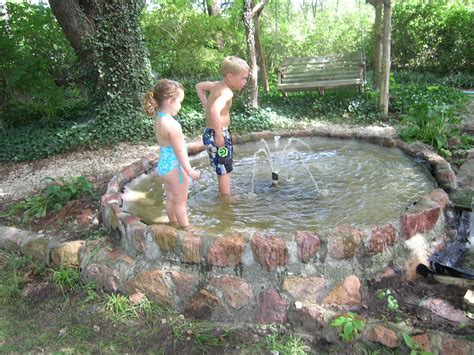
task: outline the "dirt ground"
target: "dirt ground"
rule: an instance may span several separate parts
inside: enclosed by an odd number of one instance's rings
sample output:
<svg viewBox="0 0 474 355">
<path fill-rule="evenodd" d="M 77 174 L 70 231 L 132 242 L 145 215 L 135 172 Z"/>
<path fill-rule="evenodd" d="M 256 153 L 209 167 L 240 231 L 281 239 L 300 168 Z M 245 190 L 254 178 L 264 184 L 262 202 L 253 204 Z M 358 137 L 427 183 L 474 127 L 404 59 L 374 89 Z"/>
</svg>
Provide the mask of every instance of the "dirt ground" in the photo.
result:
<svg viewBox="0 0 474 355">
<path fill-rule="evenodd" d="M 371 317 L 379 319 L 386 319 L 392 321 L 403 320 L 408 324 L 416 328 L 425 330 L 429 329 L 451 334 L 462 335 L 474 335 L 474 330 L 472 323 L 468 326 L 461 326 L 460 324 L 420 306 L 420 302 L 429 298 L 435 298 L 444 300 L 456 309 L 461 310 L 466 307 L 463 304 L 463 298 L 469 287 L 460 287 L 452 285 L 447 285 L 439 282 L 432 277 L 427 278 L 420 276 L 414 281 L 408 282 L 397 276 L 394 277 L 385 279 L 379 282 L 373 282 L 369 283 L 369 289 L 363 303 L 367 307 L 365 314 Z M 387 302 L 386 298 L 380 298 L 376 295 L 378 290 L 390 290 L 394 298 L 398 301 L 399 307 L 399 311 L 390 311 L 387 306 Z"/>
</svg>

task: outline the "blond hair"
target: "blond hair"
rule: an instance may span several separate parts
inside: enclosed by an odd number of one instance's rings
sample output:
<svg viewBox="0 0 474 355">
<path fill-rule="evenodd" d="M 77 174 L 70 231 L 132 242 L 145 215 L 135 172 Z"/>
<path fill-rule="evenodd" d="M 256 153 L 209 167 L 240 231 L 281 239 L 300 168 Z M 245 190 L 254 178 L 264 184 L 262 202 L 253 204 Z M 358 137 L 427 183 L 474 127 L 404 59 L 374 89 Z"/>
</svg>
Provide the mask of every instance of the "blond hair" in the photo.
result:
<svg viewBox="0 0 474 355">
<path fill-rule="evenodd" d="M 166 79 L 160 79 L 155 85 L 151 91 L 146 93 L 143 100 L 143 107 L 146 114 L 151 117 L 155 115 L 157 111 L 159 106 L 166 100 L 172 98 L 178 98 L 180 89 L 184 92 L 184 87 L 178 82 L 172 80 Z"/>
<path fill-rule="evenodd" d="M 227 74 L 238 74 L 244 71 L 245 70 L 249 70 L 249 65 L 242 59 L 238 57 L 234 56 L 229 56 L 223 59 L 220 67 L 221 73 L 224 77 Z"/>
</svg>

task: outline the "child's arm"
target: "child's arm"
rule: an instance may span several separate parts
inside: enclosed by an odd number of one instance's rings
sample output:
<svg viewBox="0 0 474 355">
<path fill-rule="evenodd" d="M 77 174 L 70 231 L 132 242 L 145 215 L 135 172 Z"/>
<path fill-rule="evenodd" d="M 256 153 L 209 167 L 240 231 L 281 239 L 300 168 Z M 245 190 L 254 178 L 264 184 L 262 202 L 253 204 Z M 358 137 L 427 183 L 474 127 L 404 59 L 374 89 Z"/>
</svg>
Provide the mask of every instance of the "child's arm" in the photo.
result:
<svg viewBox="0 0 474 355">
<path fill-rule="evenodd" d="M 233 96 L 232 90 L 225 90 L 220 93 L 211 104 L 208 110 L 208 120 L 211 126 L 215 131 L 215 143 L 217 147 L 221 147 L 225 146 L 224 136 L 222 132 L 221 113 Z"/>
<path fill-rule="evenodd" d="M 188 176 L 195 180 L 199 179 L 200 175 L 199 172 L 192 168 L 190 164 L 186 149 L 181 127 L 176 121 L 171 124 L 173 125 L 169 131 L 169 139 L 172 146 L 174 152 L 181 166 Z"/>
<path fill-rule="evenodd" d="M 204 109 L 206 109 L 207 99 L 207 93 L 211 91 L 212 87 L 213 87 L 218 83 L 220 83 L 217 81 L 206 81 L 195 84 L 195 87 L 197 94 L 202 104 Z"/>
</svg>

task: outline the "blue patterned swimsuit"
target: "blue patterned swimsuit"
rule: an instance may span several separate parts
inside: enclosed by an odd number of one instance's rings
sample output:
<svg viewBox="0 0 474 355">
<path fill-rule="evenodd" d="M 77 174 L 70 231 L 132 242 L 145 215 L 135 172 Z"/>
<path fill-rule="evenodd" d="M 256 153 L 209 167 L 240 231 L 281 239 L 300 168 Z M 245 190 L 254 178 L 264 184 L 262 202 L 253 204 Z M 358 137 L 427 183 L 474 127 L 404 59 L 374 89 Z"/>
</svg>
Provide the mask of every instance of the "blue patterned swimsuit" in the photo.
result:
<svg viewBox="0 0 474 355">
<path fill-rule="evenodd" d="M 218 148 L 215 142 L 215 130 L 212 128 L 205 128 L 202 137 L 204 146 L 209 156 L 211 165 L 215 170 L 218 175 L 223 175 L 229 173 L 233 171 L 233 151 L 232 136 L 230 132 L 227 127 L 222 127 L 222 132 L 224 139 L 225 146 L 229 152 L 227 157 L 224 159 L 220 159 L 218 155 Z"/>
<path fill-rule="evenodd" d="M 160 145 L 160 156 L 159 160 L 157 164 L 157 172 L 159 176 L 163 176 L 167 174 L 176 168 L 178 169 L 179 179 L 179 183 L 182 184 L 183 178 L 182 169 L 176 156 L 172 146 L 170 145 L 166 147 Z M 157 112 L 157 120 L 164 117 L 169 116 L 168 114 L 161 112 Z M 183 139 L 183 141 L 186 150 L 188 149 Z"/>
</svg>

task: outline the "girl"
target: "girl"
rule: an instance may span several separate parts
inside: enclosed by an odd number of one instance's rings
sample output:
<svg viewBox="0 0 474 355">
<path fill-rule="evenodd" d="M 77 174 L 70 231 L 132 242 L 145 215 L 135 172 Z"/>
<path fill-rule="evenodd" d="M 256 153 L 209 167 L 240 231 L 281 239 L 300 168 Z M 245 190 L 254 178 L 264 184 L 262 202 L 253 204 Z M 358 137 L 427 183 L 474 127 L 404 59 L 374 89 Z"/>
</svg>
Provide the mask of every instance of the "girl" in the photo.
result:
<svg viewBox="0 0 474 355">
<path fill-rule="evenodd" d="M 145 112 L 151 117 L 157 116 L 153 128 L 160 150 L 160 158 L 157 165 L 157 172 L 163 179 L 166 192 L 166 211 L 171 224 L 179 224 L 184 230 L 188 230 L 189 224 L 186 207 L 189 185 L 189 180 L 188 176 L 195 180 L 199 179 L 200 175 L 197 171 L 192 168 L 188 159 L 187 148 L 182 132 L 181 125 L 172 117 L 178 113 L 181 108 L 181 104 L 184 98 L 184 88 L 180 83 L 166 79 L 162 79 L 154 86 L 153 90 L 145 95 L 144 102 Z"/>
</svg>

